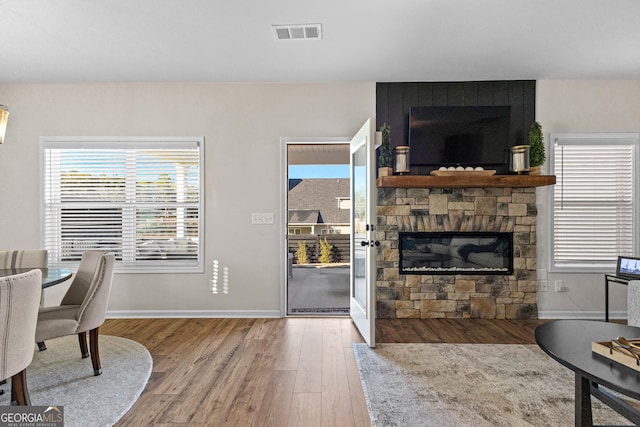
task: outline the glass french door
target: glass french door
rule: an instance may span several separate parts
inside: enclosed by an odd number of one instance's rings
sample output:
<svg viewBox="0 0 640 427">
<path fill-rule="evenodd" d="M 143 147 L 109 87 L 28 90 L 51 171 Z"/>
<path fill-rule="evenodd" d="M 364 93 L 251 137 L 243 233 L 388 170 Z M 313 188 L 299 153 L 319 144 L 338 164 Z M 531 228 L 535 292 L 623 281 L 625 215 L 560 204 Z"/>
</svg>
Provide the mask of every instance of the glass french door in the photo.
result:
<svg viewBox="0 0 640 427">
<path fill-rule="evenodd" d="M 375 347 L 375 301 L 376 297 L 375 286 L 375 251 L 378 243 L 375 239 L 376 212 L 375 161 L 375 149 L 374 145 L 375 127 L 373 120 L 369 119 L 352 139 L 350 145 L 351 189 L 351 262 L 350 285 L 350 315 L 359 332 L 370 347 Z"/>
</svg>

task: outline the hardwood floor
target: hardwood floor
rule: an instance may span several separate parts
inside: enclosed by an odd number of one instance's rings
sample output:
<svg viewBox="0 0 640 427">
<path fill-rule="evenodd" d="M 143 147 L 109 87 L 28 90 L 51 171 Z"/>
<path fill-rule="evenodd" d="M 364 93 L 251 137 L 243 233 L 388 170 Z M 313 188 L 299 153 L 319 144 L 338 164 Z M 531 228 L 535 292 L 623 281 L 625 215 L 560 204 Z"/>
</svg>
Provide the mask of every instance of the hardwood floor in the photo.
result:
<svg viewBox="0 0 640 427">
<path fill-rule="evenodd" d="M 348 318 L 289 318 L 285 319 L 156 319 L 108 320 L 100 330 L 101 334 L 115 335 L 133 339 L 145 345 L 153 357 L 154 365 L 150 381 L 139 399 L 118 424 L 120 426 L 133 425 L 280 426 L 366 426 L 370 425 L 363 393 L 351 346 L 352 342 L 362 342 L 360 337 Z"/>
<path fill-rule="evenodd" d="M 145 390 L 129 412 L 123 417 L 117 426 L 142 425 L 167 426 L 201 425 L 205 426 L 371 426 L 351 344 L 363 341 L 348 318 L 328 318 L 238 319 L 110 319 L 100 329 L 101 334 L 121 336 L 135 340 L 146 346 L 154 360 L 153 372 Z M 377 342 L 534 343 L 533 330 L 541 321 L 474 320 L 469 319 L 377 320 Z"/>
<path fill-rule="evenodd" d="M 536 327 L 546 320 L 498 320 L 476 319 L 378 319 L 376 323 L 376 340 L 380 343 L 473 343 L 500 344 L 535 344 L 534 332 Z"/>
</svg>

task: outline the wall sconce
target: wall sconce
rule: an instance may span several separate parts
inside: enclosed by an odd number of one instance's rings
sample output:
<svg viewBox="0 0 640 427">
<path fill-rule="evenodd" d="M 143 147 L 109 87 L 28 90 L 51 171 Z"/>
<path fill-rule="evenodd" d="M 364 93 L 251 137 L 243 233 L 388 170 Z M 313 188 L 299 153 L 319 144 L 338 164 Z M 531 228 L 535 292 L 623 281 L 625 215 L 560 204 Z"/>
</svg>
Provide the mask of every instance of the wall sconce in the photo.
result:
<svg viewBox="0 0 640 427">
<path fill-rule="evenodd" d="M 4 105 L 0 105 L 0 143 L 1 145 L 4 141 L 5 134 L 8 120 L 9 113 L 8 109 Z"/>
</svg>

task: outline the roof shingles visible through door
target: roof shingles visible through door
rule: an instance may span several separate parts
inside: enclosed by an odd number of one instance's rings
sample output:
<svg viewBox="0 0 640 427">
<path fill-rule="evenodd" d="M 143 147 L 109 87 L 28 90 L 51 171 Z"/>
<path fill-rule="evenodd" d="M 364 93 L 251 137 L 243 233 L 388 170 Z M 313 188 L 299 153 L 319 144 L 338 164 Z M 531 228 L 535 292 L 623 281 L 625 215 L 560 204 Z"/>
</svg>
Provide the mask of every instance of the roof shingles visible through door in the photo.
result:
<svg viewBox="0 0 640 427">
<path fill-rule="evenodd" d="M 295 210 L 289 209 L 288 211 L 289 223 L 300 224 L 308 224 L 312 225 L 317 224 L 321 222 L 320 214 L 320 210 Z"/>
<path fill-rule="evenodd" d="M 340 199 L 349 199 L 349 178 L 334 178 L 332 179 L 289 179 L 288 205 L 289 213 L 289 222 L 296 223 L 319 223 L 340 224 L 349 223 L 350 219 L 350 209 L 340 209 L 339 202 Z M 317 222 L 310 222 L 316 219 L 312 216 L 317 214 Z"/>
</svg>

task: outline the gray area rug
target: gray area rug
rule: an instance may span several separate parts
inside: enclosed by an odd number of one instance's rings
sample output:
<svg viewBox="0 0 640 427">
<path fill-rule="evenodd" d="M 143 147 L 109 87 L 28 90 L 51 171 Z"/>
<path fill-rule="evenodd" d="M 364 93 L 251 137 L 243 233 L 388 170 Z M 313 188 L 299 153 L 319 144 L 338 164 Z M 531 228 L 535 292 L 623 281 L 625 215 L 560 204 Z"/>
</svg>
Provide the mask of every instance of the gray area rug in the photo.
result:
<svg viewBox="0 0 640 427">
<path fill-rule="evenodd" d="M 150 376 L 152 367 L 152 359 L 146 348 L 137 342 L 124 338 L 105 335 L 100 335 L 100 355 L 102 366 L 102 375 L 94 376 L 90 358 L 81 359 L 77 336 L 70 336 L 46 341 L 47 350 L 42 352 L 35 350 L 33 361 L 27 369 L 27 380 L 32 406 L 64 406 L 64 426 L 69 427 L 110 426 L 116 423 L 131 407 L 143 391 Z M 6 392 L 0 398 L 0 405 L 4 406 L 9 405 L 10 385 L 1 386 Z"/>
<path fill-rule="evenodd" d="M 535 345 L 441 344 L 380 344 L 373 350 L 363 343 L 353 345 L 373 427 L 408 426 L 571 426 L 574 422 L 574 373 L 546 355 Z M 594 424 L 627 425 L 632 423 L 592 397 Z"/>
</svg>

